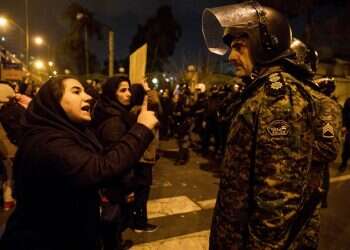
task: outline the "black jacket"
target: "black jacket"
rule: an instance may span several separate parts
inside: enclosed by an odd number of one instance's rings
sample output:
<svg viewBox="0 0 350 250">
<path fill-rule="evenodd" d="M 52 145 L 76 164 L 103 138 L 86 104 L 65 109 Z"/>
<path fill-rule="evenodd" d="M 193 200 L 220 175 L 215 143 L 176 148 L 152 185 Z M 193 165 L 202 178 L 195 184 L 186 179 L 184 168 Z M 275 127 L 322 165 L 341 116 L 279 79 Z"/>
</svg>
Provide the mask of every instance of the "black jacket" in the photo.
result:
<svg viewBox="0 0 350 250">
<path fill-rule="evenodd" d="M 152 131 L 140 124 L 135 124 L 118 143 L 104 153 L 94 134 L 84 127 L 71 124 L 58 102 L 55 102 L 48 83 L 45 83 L 31 103 L 26 113 L 26 131 L 22 142 L 19 147 L 14 164 L 15 193 L 17 201 L 17 206 L 8 221 L 0 245 L 1 250 L 43 250 L 98 249 L 97 244 L 99 220 L 99 206 L 98 189 L 115 177 L 120 175 L 132 167 L 147 147 L 153 138 Z"/>
<path fill-rule="evenodd" d="M 350 98 L 347 98 L 345 102 L 344 101 L 344 106 L 342 112 L 343 122 L 343 126 L 347 128 L 348 131 L 350 131 Z"/>
<path fill-rule="evenodd" d="M 121 105 L 120 103 L 113 101 L 106 97 L 102 97 L 97 103 L 95 108 L 93 122 L 92 122 L 96 135 L 103 147 L 107 150 L 120 142 L 122 138 L 132 127 L 136 122 L 136 117 L 133 113 L 129 112 L 128 108 Z M 121 203 L 125 202 L 125 196 L 129 193 L 133 191 L 135 185 L 134 178 L 134 169 L 132 168 L 112 180 L 106 189 L 104 189 L 104 195 L 113 203 Z M 137 161 L 140 159 L 133 159 Z"/>
</svg>

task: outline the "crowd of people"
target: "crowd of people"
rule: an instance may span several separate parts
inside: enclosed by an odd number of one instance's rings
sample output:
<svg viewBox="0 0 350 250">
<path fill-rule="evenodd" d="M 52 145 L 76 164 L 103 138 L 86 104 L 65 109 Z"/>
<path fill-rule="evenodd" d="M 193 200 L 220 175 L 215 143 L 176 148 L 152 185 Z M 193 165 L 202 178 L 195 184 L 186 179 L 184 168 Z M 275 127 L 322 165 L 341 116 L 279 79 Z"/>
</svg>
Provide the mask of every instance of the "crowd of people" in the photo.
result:
<svg viewBox="0 0 350 250">
<path fill-rule="evenodd" d="M 115 250 L 128 249 L 132 243 L 122 238 L 122 233 L 127 227 L 137 232 L 154 232 L 158 226 L 149 223 L 147 217 L 147 204 L 152 183 L 152 168 L 159 156 L 157 149 L 159 139 L 176 138 L 179 150 L 175 164 L 185 166 L 190 156 L 190 147 L 204 156 L 214 156 L 221 176 L 216 205 L 214 211 L 209 243 L 211 250 L 238 249 L 317 249 L 319 239 L 320 207 L 327 207 L 327 195 L 329 187 L 329 165 L 337 158 L 343 129 L 345 140 L 340 171 L 346 170 L 350 152 L 350 97 L 346 100 L 343 110 L 332 96 L 335 89 L 334 78 L 314 79 L 317 68 L 317 52 L 293 36 L 288 20 L 275 10 L 251 1 L 204 10 L 203 15 L 203 34 L 209 50 L 220 55 L 227 54 L 236 75 L 240 80 L 232 84 L 220 83 L 207 86 L 201 83 L 190 89 L 187 83 L 178 84 L 174 89 L 155 90 L 146 83 L 131 83 L 126 74 L 107 78 L 98 88 L 72 75 L 55 76 L 42 85 L 38 91 L 28 91 L 28 84 L 0 84 L 1 158 L 0 164 L 4 209 L 14 208 L 0 242 L 0 248 L 6 250 L 93 249 Z M 218 38 L 212 34 L 222 34 Z"/>
</svg>

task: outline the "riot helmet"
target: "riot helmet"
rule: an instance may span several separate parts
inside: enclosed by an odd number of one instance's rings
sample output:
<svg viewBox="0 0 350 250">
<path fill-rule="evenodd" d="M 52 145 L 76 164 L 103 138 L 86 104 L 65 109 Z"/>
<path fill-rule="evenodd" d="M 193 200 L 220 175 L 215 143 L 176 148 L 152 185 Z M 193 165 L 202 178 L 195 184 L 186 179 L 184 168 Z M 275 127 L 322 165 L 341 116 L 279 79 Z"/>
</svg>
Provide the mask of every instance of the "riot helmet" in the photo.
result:
<svg viewBox="0 0 350 250">
<path fill-rule="evenodd" d="M 335 90 L 336 88 L 336 83 L 334 78 L 332 77 L 325 77 L 317 79 L 314 81 L 319 88 L 319 91 L 328 96 L 331 96 Z"/>
<path fill-rule="evenodd" d="M 249 43 L 254 61 L 258 64 L 267 64 L 273 62 L 290 54 L 290 46 L 292 38 L 291 28 L 287 19 L 277 11 L 271 8 L 263 6 L 254 1 L 241 3 L 213 8 L 208 8 L 203 11 L 202 18 L 202 30 L 206 44 L 210 52 L 220 55 L 224 55 L 228 50 L 231 44 L 232 40 L 243 35 L 248 36 Z"/>
<path fill-rule="evenodd" d="M 287 57 L 286 60 L 293 64 L 306 71 L 310 74 L 313 75 L 316 73 L 318 64 L 318 55 L 317 51 L 308 46 L 297 38 L 293 38 L 290 48 L 293 53 L 293 54 Z"/>
</svg>

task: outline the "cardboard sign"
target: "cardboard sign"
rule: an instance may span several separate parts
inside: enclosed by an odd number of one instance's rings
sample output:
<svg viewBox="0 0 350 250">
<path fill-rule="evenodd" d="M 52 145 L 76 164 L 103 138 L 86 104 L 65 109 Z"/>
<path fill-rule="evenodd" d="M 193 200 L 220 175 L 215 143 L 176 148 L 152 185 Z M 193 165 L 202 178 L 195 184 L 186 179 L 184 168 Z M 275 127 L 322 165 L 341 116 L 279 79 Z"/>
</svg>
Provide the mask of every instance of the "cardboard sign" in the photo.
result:
<svg viewBox="0 0 350 250">
<path fill-rule="evenodd" d="M 131 84 L 136 83 L 143 83 L 145 78 L 146 69 L 147 57 L 147 44 L 144 44 L 142 47 L 138 48 L 135 52 L 130 55 L 129 62 L 129 76 Z"/>
</svg>

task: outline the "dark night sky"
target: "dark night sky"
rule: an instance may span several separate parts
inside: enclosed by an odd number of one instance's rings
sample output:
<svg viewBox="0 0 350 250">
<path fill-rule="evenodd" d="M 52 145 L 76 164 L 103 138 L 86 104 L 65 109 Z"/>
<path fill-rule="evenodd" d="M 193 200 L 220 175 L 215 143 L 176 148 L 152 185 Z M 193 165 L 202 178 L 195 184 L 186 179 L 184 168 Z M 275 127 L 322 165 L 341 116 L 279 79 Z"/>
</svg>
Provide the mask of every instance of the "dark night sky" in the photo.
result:
<svg viewBox="0 0 350 250">
<path fill-rule="evenodd" d="M 116 58 L 119 59 L 127 56 L 129 52 L 128 47 L 132 37 L 135 33 L 137 29 L 137 24 L 144 24 L 146 19 L 155 13 L 157 8 L 163 4 L 169 4 L 172 6 L 174 15 L 176 19 L 182 27 L 182 36 L 175 52 L 173 61 L 190 63 L 198 60 L 200 48 L 204 48 L 204 42 L 201 33 L 201 13 L 204 8 L 233 3 L 233 0 L 131 0 L 127 1 L 123 0 L 81 0 L 77 1 L 95 14 L 96 19 L 111 26 L 115 32 L 115 50 Z M 62 20 L 62 13 L 71 0 L 28 0 L 29 4 L 29 10 L 30 30 L 32 34 L 41 34 L 49 39 L 53 46 L 67 28 Z M 5 13 L 15 20 L 20 26 L 25 27 L 24 8 L 24 0 L 0 0 L 0 14 Z M 94 51 L 100 58 L 104 58 L 106 54 L 106 46 L 105 42 L 94 42 Z M 33 54 L 37 51 L 33 51 Z"/>
<path fill-rule="evenodd" d="M 128 47 L 132 37 L 135 33 L 137 28 L 137 24 L 144 24 L 146 19 L 154 14 L 159 5 L 168 4 L 172 6 L 174 15 L 176 19 L 182 27 L 182 36 L 171 61 L 175 71 L 175 64 L 190 63 L 194 63 L 198 61 L 201 54 L 208 53 L 204 49 L 204 43 L 201 32 L 201 14 L 204 8 L 234 3 L 234 0 L 127 0 L 78 0 L 79 3 L 94 13 L 96 18 L 103 23 L 107 24 L 113 28 L 115 32 L 115 50 L 116 59 L 120 59 L 126 57 L 129 52 Z M 29 10 L 30 30 L 32 34 L 41 34 L 49 39 L 51 44 L 54 46 L 67 29 L 66 25 L 62 20 L 62 13 L 71 0 L 28 0 L 29 6 Z M 20 26 L 25 27 L 24 10 L 24 0 L 0 0 L 0 14 L 5 13 L 15 20 Z M 106 41 L 102 42 L 95 42 L 93 45 L 93 51 L 100 59 L 106 57 L 107 49 Z M 293 20 L 292 25 L 296 34 L 300 33 L 301 27 L 303 26 L 300 20 Z M 39 53 L 38 51 L 32 51 L 32 54 Z"/>
</svg>

